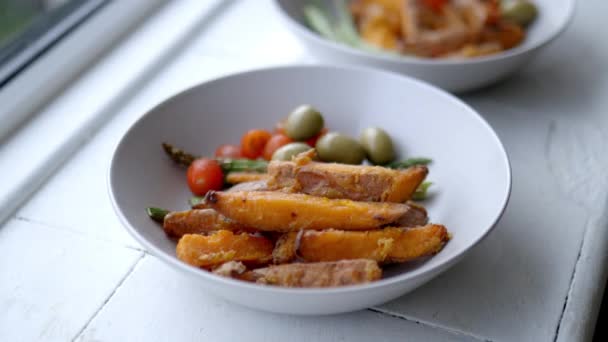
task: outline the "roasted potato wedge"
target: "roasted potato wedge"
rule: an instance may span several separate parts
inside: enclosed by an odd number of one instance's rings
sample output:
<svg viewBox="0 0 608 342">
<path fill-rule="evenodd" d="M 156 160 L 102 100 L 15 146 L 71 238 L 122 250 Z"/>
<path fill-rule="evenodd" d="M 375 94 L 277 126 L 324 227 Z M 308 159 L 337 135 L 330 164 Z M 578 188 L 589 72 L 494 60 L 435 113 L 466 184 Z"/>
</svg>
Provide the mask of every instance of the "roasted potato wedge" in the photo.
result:
<svg viewBox="0 0 608 342">
<path fill-rule="evenodd" d="M 236 234 L 227 230 L 222 230 L 209 235 L 186 234 L 179 240 L 176 249 L 177 257 L 184 262 L 194 266 L 205 268 L 211 268 L 230 261 L 239 261 L 246 264 L 257 265 L 263 265 L 268 263 L 272 258 L 273 243 L 265 237 L 253 235 L 246 233 Z"/>
<path fill-rule="evenodd" d="M 274 161 L 269 164 L 268 170 L 269 178 L 268 185 L 270 189 L 288 189 L 292 191 L 322 197 L 348 199 L 358 201 L 381 202 L 394 202 L 401 203 L 409 199 L 428 174 L 428 168 L 424 166 L 416 166 L 403 170 L 397 170 L 376 166 L 310 162 L 300 166 L 294 162 L 284 162 Z"/>
<path fill-rule="evenodd" d="M 292 262 L 296 254 L 296 239 L 298 232 L 283 233 L 277 240 L 273 252 L 273 263 L 280 264 Z M 426 209 L 425 211 L 423 207 L 412 206 L 410 211 L 399 220 L 399 227 L 406 228 L 421 226 L 427 223 Z M 342 248 L 338 246 L 337 248 Z"/>
<path fill-rule="evenodd" d="M 386 263 L 407 262 L 421 257 L 433 255 L 439 252 L 450 238 L 445 226 L 432 224 L 427 226 L 412 228 L 388 228 L 371 231 L 359 232 L 332 230 L 320 231 L 304 231 L 300 233 L 293 232 L 285 234 L 277 242 L 273 255 L 274 263 L 284 263 L 292 261 L 297 256 L 302 260 L 311 262 L 344 260 L 364 258 L 374 260 L 380 263 Z"/>
<path fill-rule="evenodd" d="M 291 194 L 287 193 L 262 191 L 254 192 L 210 192 L 206 195 L 206 204 L 226 217 L 246 226 L 265 231 L 274 231 L 285 232 L 303 229 L 313 229 L 318 230 L 331 228 L 347 230 L 370 230 L 397 221 L 412 209 L 409 205 L 398 203 L 384 203 L 362 202 L 340 199 L 330 199 L 302 194 Z"/>
<path fill-rule="evenodd" d="M 165 216 L 163 224 L 163 229 L 168 236 L 179 238 L 186 234 L 203 234 L 219 230 L 242 231 L 254 231 L 224 217 L 212 209 L 195 209 L 191 210 L 170 213 Z"/>
<path fill-rule="evenodd" d="M 333 262 L 303 263 L 299 263 L 271 266 L 246 272 L 239 276 L 240 279 L 262 284 L 283 286 L 288 287 L 327 287 L 342 286 L 360 284 L 371 282 L 380 279 L 382 275 L 382 271 L 374 260 L 348 260 Z"/>
<path fill-rule="evenodd" d="M 409 210 L 395 222 L 394 226 L 403 227 L 414 227 L 426 225 L 428 222 L 428 216 L 427 212 L 425 208 L 413 202 L 408 202 Z"/>
</svg>

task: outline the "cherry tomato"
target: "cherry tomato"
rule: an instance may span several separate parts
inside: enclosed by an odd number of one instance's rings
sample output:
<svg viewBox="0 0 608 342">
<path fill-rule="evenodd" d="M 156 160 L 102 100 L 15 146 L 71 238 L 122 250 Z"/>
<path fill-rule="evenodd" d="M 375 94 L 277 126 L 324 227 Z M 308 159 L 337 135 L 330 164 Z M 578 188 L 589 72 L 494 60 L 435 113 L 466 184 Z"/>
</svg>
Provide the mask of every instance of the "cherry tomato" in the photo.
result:
<svg viewBox="0 0 608 342">
<path fill-rule="evenodd" d="M 486 18 L 486 24 L 491 25 L 495 25 L 499 22 L 501 17 L 501 13 L 500 4 L 498 0 L 492 0 L 486 2 L 487 17 Z"/>
<path fill-rule="evenodd" d="M 271 137 L 271 134 L 267 131 L 258 129 L 250 130 L 243 135 L 241 142 L 241 153 L 244 157 L 252 159 L 256 159 L 262 155 L 266 144 Z"/>
<path fill-rule="evenodd" d="M 221 145 L 216 149 L 215 154 L 216 157 L 229 158 L 242 158 L 240 146 L 236 145 L 224 144 L 226 145 Z"/>
<path fill-rule="evenodd" d="M 317 135 L 305 141 L 310 146 L 314 148 L 316 145 L 316 143 L 320 137 L 321 138 L 324 135 L 328 133 L 328 129 L 327 128 L 323 128 Z"/>
<path fill-rule="evenodd" d="M 269 160 L 271 159 L 275 151 L 279 148 L 294 141 L 292 139 L 283 134 L 274 134 L 268 141 L 264 149 L 263 154 L 264 159 Z"/>
<path fill-rule="evenodd" d="M 188 185 L 192 193 L 198 196 L 202 196 L 211 190 L 221 190 L 223 186 L 223 181 L 224 177 L 223 172 L 218 162 L 212 159 L 205 158 L 201 158 L 193 161 L 191 165 L 188 167 L 187 174 L 187 179 Z"/>
<path fill-rule="evenodd" d="M 440 12 L 443 8 L 445 4 L 446 4 L 448 0 L 424 0 L 424 4 L 429 7 L 436 12 Z"/>
</svg>

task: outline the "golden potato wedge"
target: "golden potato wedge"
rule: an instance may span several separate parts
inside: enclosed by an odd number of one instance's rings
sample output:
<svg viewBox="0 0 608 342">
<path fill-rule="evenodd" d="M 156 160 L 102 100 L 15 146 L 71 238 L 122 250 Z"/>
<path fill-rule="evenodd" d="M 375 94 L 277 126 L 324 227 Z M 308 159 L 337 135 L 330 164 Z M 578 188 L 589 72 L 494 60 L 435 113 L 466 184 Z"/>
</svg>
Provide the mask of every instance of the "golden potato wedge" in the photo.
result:
<svg viewBox="0 0 608 342">
<path fill-rule="evenodd" d="M 426 225 L 428 222 L 428 217 L 426 209 L 422 206 L 413 202 L 406 202 L 409 206 L 409 210 L 395 222 L 394 226 L 401 227 L 414 227 Z"/>
<path fill-rule="evenodd" d="M 431 224 L 426 226 L 413 228 L 387 228 L 378 230 L 359 232 L 333 230 L 319 231 L 304 231 L 300 233 L 293 232 L 285 234 L 278 240 L 273 253 L 274 263 L 283 263 L 292 261 L 297 256 L 302 260 L 311 262 L 344 260 L 364 258 L 374 260 L 381 263 L 407 262 L 421 257 L 433 255 L 439 252 L 450 238 L 444 226 Z"/>
<path fill-rule="evenodd" d="M 195 209 L 191 210 L 176 212 L 171 212 L 164 217 L 163 228 L 167 235 L 174 237 L 181 237 L 186 234 L 203 234 L 219 230 L 242 231 L 254 231 L 224 217 L 212 209 Z"/>
<path fill-rule="evenodd" d="M 260 191 L 256 192 L 226 192 L 210 191 L 206 197 L 206 204 L 226 217 L 246 226 L 265 231 L 274 231 L 285 232 L 303 229 L 314 229 L 318 230 L 330 228 L 349 230 L 370 230 L 394 222 L 411 210 L 410 205 L 398 203 L 384 203 L 362 202 L 340 199 L 330 199 L 302 194 L 294 194 L 279 192 Z"/>
<path fill-rule="evenodd" d="M 236 184 L 248 182 L 262 181 L 268 179 L 268 173 L 250 172 L 231 172 L 226 175 L 226 182 L 232 184 Z"/>
<path fill-rule="evenodd" d="M 239 276 L 240 279 L 262 284 L 283 286 L 288 287 L 330 287 L 351 285 L 367 283 L 380 279 L 382 275 L 382 271 L 375 261 L 362 259 L 363 260 L 348 260 L 333 262 L 303 263 L 299 263 L 271 266 L 246 272 Z"/>
<path fill-rule="evenodd" d="M 428 174 L 428 168 L 424 166 L 416 166 L 403 170 L 397 170 L 376 166 L 312 162 L 301 165 L 291 162 L 274 161 L 269 164 L 268 169 L 269 178 L 268 185 L 270 189 L 289 189 L 293 192 L 297 192 L 322 197 L 348 199 L 358 201 L 381 202 L 393 202 L 402 203 L 409 199 Z"/>
<path fill-rule="evenodd" d="M 366 42 L 372 45 L 391 51 L 397 51 L 400 43 L 400 38 L 399 33 L 392 30 L 389 22 L 378 17 L 369 20 L 365 20 L 361 26 L 360 29 L 361 38 Z"/>
<path fill-rule="evenodd" d="M 263 265 L 269 262 L 272 257 L 273 243 L 265 237 L 253 235 L 246 233 L 236 234 L 227 230 L 221 230 L 209 235 L 187 234 L 182 237 L 178 242 L 176 249 L 177 257 L 184 262 L 197 267 L 208 268 L 214 267 L 229 261 L 239 261 L 246 264 L 259 265 Z"/>
<path fill-rule="evenodd" d="M 293 261 L 296 255 L 296 240 L 299 232 L 291 232 L 282 234 L 276 241 L 273 253 L 273 263 L 280 264 L 287 263 Z M 404 228 L 416 227 L 424 225 L 427 223 L 426 209 L 413 205 L 409 211 L 397 221 L 399 223 L 399 227 Z"/>
</svg>

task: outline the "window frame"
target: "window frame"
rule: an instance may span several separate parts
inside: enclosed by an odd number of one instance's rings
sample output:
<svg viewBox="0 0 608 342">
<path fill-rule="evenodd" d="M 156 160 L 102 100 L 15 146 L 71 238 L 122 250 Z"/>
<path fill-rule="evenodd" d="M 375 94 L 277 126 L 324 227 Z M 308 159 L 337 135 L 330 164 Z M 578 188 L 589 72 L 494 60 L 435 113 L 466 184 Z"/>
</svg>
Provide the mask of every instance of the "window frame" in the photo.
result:
<svg viewBox="0 0 608 342">
<path fill-rule="evenodd" d="M 38 57 L 42 55 L 63 37 L 69 34 L 70 31 L 75 29 L 84 22 L 98 10 L 108 3 L 109 0 L 85 0 L 87 1 L 69 2 L 59 8 L 44 13 L 40 13 L 37 19 L 33 21 L 21 32 L 14 37 L 4 46 L 2 46 L 0 56 L 0 89 Z"/>
<path fill-rule="evenodd" d="M 140 24 L 168 2 L 162 0 L 131 0 L 127 1 L 111 1 L 92 13 L 78 26 L 60 39 L 42 54 L 33 60 L 0 89 L 0 144 L 7 139 L 34 114 L 63 90 L 83 72 L 92 66 L 107 52 Z"/>
</svg>

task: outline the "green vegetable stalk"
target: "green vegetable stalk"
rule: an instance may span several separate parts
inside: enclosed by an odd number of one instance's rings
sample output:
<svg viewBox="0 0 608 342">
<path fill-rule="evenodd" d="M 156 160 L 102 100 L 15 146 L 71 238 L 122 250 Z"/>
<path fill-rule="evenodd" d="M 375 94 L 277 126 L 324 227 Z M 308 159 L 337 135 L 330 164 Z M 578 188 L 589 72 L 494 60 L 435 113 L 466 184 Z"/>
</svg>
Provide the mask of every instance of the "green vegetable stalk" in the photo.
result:
<svg viewBox="0 0 608 342">
<path fill-rule="evenodd" d="M 218 162 L 224 173 L 235 172 L 266 172 L 268 162 L 263 160 L 236 159 L 220 158 L 214 159 Z M 187 167 L 198 157 L 175 147 L 167 143 L 163 143 L 162 146 L 167 155 L 177 164 Z"/>
<path fill-rule="evenodd" d="M 197 157 L 173 146 L 167 143 L 162 143 L 163 148 L 166 153 L 176 164 L 188 167 Z"/>
<path fill-rule="evenodd" d="M 328 18 L 322 10 L 318 7 L 313 5 L 309 5 L 304 8 L 304 14 L 309 25 L 311 27 L 323 36 L 331 40 L 338 40 L 338 37 L 336 35 Z"/>
<path fill-rule="evenodd" d="M 308 25 L 322 36 L 330 40 L 354 47 L 368 52 L 384 54 L 395 55 L 395 53 L 366 43 L 360 36 L 348 6 L 348 1 L 344 0 L 333 0 L 329 2 L 330 8 L 327 8 L 328 2 L 312 1 L 304 7 L 304 16 Z"/>
<path fill-rule="evenodd" d="M 149 217 L 153 220 L 162 224 L 164 221 L 165 216 L 169 214 L 170 212 L 171 211 L 165 209 L 153 207 L 150 207 L 146 209 L 146 211 Z"/>
<path fill-rule="evenodd" d="M 429 194 L 427 194 L 429 187 L 434 183 L 430 182 L 423 182 L 423 183 L 419 185 L 419 186 L 414 193 L 412 197 L 412 199 L 417 200 L 425 200 Z"/>
<path fill-rule="evenodd" d="M 432 159 L 422 157 L 419 157 L 415 158 L 411 158 L 404 160 L 392 162 L 384 166 L 386 167 L 394 169 L 405 169 L 413 166 L 420 165 L 427 165 L 431 163 Z"/>
<path fill-rule="evenodd" d="M 263 160 L 234 159 L 223 159 L 219 158 L 215 160 L 217 160 L 224 173 L 235 172 L 256 172 L 263 173 L 267 171 L 268 162 Z"/>
</svg>

